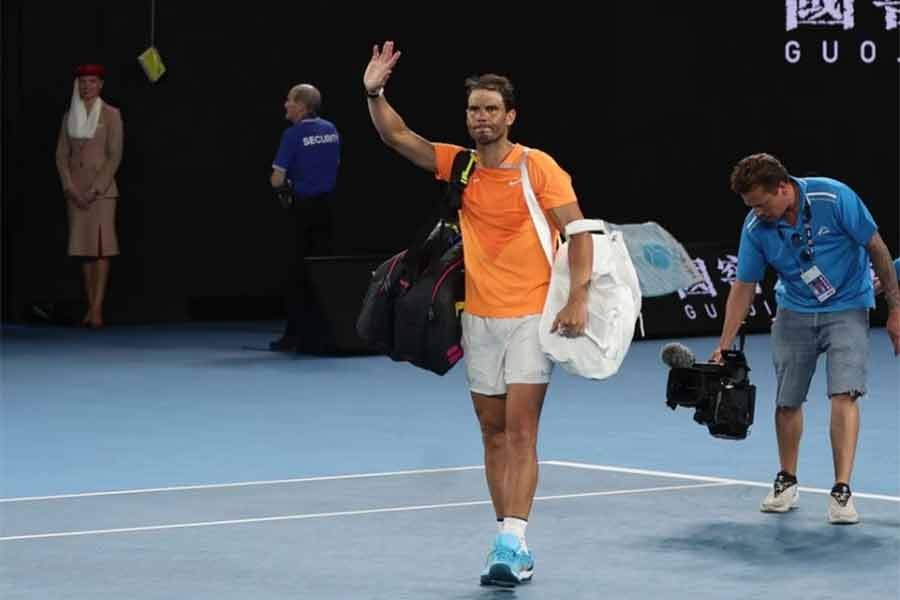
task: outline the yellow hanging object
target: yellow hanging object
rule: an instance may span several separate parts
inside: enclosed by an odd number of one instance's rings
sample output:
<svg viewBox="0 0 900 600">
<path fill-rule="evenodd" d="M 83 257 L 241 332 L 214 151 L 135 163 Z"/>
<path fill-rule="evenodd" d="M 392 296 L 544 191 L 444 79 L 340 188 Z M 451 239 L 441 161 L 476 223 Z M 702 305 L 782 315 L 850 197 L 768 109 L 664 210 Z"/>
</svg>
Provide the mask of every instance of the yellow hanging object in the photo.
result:
<svg viewBox="0 0 900 600">
<path fill-rule="evenodd" d="M 138 61 L 141 65 L 146 75 L 150 81 L 154 83 L 159 80 L 162 75 L 166 72 L 166 68 L 158 51 L 154 46 L 151 46 L 138 56 Z"/>
</svg>

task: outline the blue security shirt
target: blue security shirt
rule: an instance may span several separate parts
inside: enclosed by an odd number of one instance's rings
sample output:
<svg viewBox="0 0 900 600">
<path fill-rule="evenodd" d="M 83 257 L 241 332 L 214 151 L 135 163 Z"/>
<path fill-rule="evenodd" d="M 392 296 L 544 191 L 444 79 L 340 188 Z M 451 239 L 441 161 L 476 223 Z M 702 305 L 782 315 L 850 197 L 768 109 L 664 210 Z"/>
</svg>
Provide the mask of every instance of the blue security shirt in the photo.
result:
<svg viewBox="0 0 900 600">
<path fill-rule="evenodd" d="M 286 171 L 286 176 L 291 182 L 295 196 L 302 197 L 313 196 L 333 192 L 335 187 L 340 156 L 340 137 L 334 124 L 318 116 L 300 120 L 283 132 L 273 167 Z"/>
<path fill-rule="evenodd" d="M 800 312 L 825 312 L 874 307 L 874 296 L 866 247 L 877 227 L 868 209 L 852 189 L 840 181 L 821 177 L 790 178 L 799 187 L 800 203 L 796 225 L 792 226 L 783 219 L 770 223 L 759 219 L 752 210 L 747 216 L 742 230 L 738 255 L 737 279 L 744 282 L 755 282 L 763 280 L 767 264 L 772 266 L 779 276 L 775 289 L 778 306 Z M 837 291 L 824 302 L 819 302 L 802 278 L 801 273 L 816 265 Z M 812 259 L 806 259 L 801 253 L 807 246 L 806 223 L 811 214 Z"/>
</svg>

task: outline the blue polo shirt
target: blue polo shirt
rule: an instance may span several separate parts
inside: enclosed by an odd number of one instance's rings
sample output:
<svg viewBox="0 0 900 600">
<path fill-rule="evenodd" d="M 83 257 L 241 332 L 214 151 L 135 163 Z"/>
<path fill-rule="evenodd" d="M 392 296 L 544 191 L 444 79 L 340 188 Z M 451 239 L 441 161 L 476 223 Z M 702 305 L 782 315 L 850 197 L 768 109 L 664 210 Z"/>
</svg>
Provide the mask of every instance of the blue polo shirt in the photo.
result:
<svg viewBox="0 0 900 600">
<path fill-rule="evenodd" d="M 763 280 L 767 264 L 772 266 L 779 276 L 775 289 L 778 306 L 800 312 L 827 312 L 874 307 L 874 296 L 866 247 L 877 227 L 868 209 L 853 190 L 840 181 L 821 177 L 799 178 L 790 177 L 799 188 L 801 204 L 796 224 L 792 226 L 782 219 L 774 223 L 768 223 L 756 217 L 752 210 L 747 216 L 742 230 L 738 255 L 737 279 L 743 282 L 755 282 Z M 820 303 L 801 277 L 801 273 L 815 264 L 836 290 L 834 295 Z M 801 253 L 807 246 L 806 223 L 811 215 L 812 259 L 806 259 Z"/>
<path fill-rule="evenodd" d="M 295 196 L 302 197 L 314 196 L 332 192 L 335 187 L 340 156 L 340 137 L 333 123 L 318 117 L 310 117 L 299 121 L 284 131 L 272 166 L 286 172 L 287 179 L 291 181 Z"/>
</svg>

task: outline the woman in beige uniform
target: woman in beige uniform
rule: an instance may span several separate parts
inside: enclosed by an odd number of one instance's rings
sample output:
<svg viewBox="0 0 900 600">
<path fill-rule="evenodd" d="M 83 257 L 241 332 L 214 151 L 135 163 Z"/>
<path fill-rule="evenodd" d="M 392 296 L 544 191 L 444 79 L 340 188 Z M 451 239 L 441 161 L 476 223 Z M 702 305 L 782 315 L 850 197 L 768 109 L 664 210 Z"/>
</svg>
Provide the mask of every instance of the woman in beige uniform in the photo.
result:
<svg viewBox="0 0 900 600">
<path fill-rule="evenodd" d="M 105 73 L 103 65 L 88 64 L 77 67 L 71 105 L 68 112 L 64 115 L 56 149 L 56 161 L 66 201 L 69 224 L 69 238 L 68 255 L 83 258 L 82 271 L 89 306 L 81 324 L 95 328 L 103 326 L 103 304 L 109 273 L 109 257 L 120 254 L 115 227 L 115 215 L 118 191 L 114 176 L 120 164 L 122 153 L 123 127 L 119 110 L 100 99 Z"/>
</svg>

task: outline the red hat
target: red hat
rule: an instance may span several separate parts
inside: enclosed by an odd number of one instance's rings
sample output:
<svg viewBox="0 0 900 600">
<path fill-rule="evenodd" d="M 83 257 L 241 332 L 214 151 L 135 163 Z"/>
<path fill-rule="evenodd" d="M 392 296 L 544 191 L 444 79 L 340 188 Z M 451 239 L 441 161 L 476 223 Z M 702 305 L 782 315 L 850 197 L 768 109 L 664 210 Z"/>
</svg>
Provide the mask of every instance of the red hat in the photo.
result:
<svg viewBox="0 0 900 600">
<path fill-rule="evenodd" d="M 76 77 L 89 76 L 96 76 L 102 78 L 105 76 L 105 67 L 100 64 L 82 64 L 77 67 L 75 73 Z"/>
</svg>

